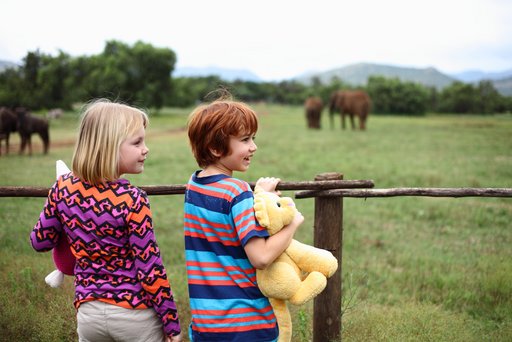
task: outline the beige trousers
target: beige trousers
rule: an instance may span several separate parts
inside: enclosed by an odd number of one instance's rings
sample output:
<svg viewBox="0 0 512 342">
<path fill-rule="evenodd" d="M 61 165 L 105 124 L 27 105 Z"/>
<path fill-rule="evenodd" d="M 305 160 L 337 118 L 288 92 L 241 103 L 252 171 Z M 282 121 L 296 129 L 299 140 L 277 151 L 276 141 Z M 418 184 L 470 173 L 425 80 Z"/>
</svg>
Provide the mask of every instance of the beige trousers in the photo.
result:
<svg viewBox="0 0 512 342">
<path fill-rule="evenodd" d="M 166 338 L 163 329 L 162 323 L 156 313 L 152 308 L 139 310 L 125 308 L 97 301 L 90 301 L 80 305 L 77 315 L 77 330 L 79 338 L 79 342 L 144 342 L 165 342 Z"/>
</svg>

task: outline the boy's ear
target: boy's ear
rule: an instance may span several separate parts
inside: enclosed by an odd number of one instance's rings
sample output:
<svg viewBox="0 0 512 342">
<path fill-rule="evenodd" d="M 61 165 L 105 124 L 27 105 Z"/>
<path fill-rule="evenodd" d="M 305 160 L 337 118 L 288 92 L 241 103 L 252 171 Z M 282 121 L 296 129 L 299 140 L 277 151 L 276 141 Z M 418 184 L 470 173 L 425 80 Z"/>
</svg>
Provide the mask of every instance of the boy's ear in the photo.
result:
<svg viewBox="0 0 512 342">
<path fill-rule="evenodd" d="M 210 153 L 214 156 L 218 158 L 222 157 L 221 156 L 221 153 L 214 149 L 210 148 Z"/>
</svg>

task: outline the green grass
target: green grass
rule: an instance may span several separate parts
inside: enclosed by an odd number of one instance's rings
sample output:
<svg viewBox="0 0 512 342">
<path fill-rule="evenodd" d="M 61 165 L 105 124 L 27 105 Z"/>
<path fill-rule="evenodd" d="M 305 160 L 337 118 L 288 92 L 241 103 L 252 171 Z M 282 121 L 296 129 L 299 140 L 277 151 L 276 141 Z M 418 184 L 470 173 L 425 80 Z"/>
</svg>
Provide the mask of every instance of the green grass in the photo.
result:
<svg viewBox="0 0 512 342">
<path fill-rule="evenodd" d="M 512 198 L 458 198 L 398 197 L 396 198 L 344 199 L 343 302 L 343 341 L 512 341 Z M 347 130 L 330 129 L 324 112 L 323 130 L 307 130 L 302 107 L 254 105 L 260 116 L 260 130 L 257 135 L 258 151 L 248 172 L 235 175 L 252 182 L 261 176 L 276 176 L 285 181 L 307 181 L 324 172 L 341 172 L 345 179 L 372 179 L 376 188 L 409 187 L 512 187 L 512 116 L 450 116 L 428 115 L 424 117 L 370 116 L 367 132 Z M 44 282 L 44 276 L 53 269 L 50 253 L 38 254 L 31 249 L 28 236 L 44 203 L 44 198 L 0 198 L 0 340 L 47 341 L 76 341 L 72 279 L 67 277 L 64 289 L 50 289 Z M 183 184 L 197 167 L 191 155 L 184 127 L 189 110 L 167 109 L 152 117 L 147 138 L 150 151 L 145 173 L 128 177 L 135 185 Z M 70 164 L 77 121 L 77 114 L 67 113 L 63 120 L 51 121 L 51 153 L 43 157 L 38 137 L 33 136 L 34 153 L 32 157 L 16 155 L 15 145 L 9 156 L 0 156 L 0 186 L 50 186 L 55 176 L 55 160 L 61 159 Z M 170 276 L 184 328 L 190 321 L 184 261 L 182 229 L 182 196 L 150 196 L 157 238 Z M 312 339 L 312 303 L 300 307 L 292 307 L 295 341 L 307 341 Z M 297 199 L 295 203 L 306 219 L 296 236 L 301 242 L 313 243 L 314 199 Z M 14 135 L 12 145 L 20 140 Z"/>
</svg>

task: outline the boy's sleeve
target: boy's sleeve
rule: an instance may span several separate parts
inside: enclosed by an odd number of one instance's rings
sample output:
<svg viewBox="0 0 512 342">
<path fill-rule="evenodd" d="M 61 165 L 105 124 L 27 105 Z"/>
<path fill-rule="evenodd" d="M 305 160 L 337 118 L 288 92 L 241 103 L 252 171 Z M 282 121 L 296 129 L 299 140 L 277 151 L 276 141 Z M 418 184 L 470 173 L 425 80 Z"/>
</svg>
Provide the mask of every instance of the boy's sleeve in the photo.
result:
<svg viewBox="0 0 512 342">
<path fill-rule="evenodd" d="M 43 252 L 53 249 L 57 244 L 62 229 L 62 225 L 57 212 L 57 204 L 58 182 L 55 182 L 50 190 L 43 209 L 40 214 L 39 218 L 30 235 L 30 240 L 33 248 L 37 251 Z"/>
<path fill-rule="evenodd" d="M 269 234 L 267 230 L 259 225 L 256 219 L 254 211 L 254 198 L 253 193 L 250 189 L 241 194 L 236 198 L 232 207 L 232 214 L 235 224 L 235 228 L 242 246 L 245 246 L 250 239 L 254 237 L 261 237 L 265 238 L 269 236 Z"/>
<path fill-rule="evenodd" d="M 173 297 L 171 289 L 156 241 L 152 225 L 152 216 L 147 195 L 142 191 L 134 203 L 128 216 L 127 221 L 130 233 L 129 240 L 134 251 L 135 263 L 137 270 L 137 277 L 147 294 L 148 299 L 162 321 L 165 331 L 168 336 L 175 336 L 181 332 L 177 309 Z"/>
</svg>

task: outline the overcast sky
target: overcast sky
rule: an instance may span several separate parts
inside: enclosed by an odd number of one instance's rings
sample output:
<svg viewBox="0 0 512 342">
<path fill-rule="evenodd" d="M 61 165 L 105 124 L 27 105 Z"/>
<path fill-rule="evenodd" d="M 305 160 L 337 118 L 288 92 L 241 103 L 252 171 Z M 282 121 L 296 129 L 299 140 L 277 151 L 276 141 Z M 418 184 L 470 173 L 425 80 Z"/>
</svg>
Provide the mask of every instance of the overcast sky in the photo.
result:
<svg viewBox="0 0 512 342">
<path fill-rule="evenodd" d="M 177 67 L 203 67 L 212 66 L 235 69 L 247 69 L 266 80 L 278 80 L 293 77 L 308 71 L 322 71 L 362 62 L 419 68 L 434 67 L 445 73 L 453 73 L 473 69 L 491 72 L 512 69 L 512 0 L 350 0 L 261 0 L 255 1 L 233 0 L 164 0 L 122 0 L 53 1 L 35 0 L 2 0 L 0 26 L 0 59 L 19 63 L 27 53 L 38 49 L 43 53 L 55 55 L 59 49 L 73 56 L 100 54 L 106 41 L 115 39 L 131 45 L 139 40 L 154 46 L 173 49 L 177 56 Z"/>
</svg>

